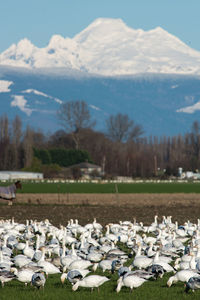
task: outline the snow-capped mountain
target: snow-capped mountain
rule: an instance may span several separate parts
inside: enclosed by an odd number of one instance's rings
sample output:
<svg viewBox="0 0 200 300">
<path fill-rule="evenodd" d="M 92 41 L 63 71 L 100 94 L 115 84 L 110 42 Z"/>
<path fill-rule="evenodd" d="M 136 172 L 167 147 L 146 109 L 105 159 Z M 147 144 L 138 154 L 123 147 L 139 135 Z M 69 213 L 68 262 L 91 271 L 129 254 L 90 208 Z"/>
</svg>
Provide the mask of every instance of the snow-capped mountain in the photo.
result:
<svg viewBox="0 0 200 300">
<path fill-rule="evenodd" d="M 0 54 L 0 65 L 5 65 L 32 69 L 49 68 L 61 68 L 72 69 L 89 73 L 109 76 L 135 74 L 140 73 L 189 74 L 200 74 L 200 52 L 193 50 L 176 37 L 159 27 L 152 30 L 146 31 L 139 29 L 136 30 L 129 27 L 120 19 L 110 19 L 98 18 L 85 29 L 73 38 L 65 38 L 59 35 L 53 35 L 47 46 L 43 48 L 38 48 L 25 38 L 16 44 L 11 45 L 7 50 Z"/>
<path fill-rule="evenodd" d="M 52 36 L 47 46 L 40 49 L 25 38 L 7 49 L 0 56 L 0 116 L 6 113 L 11 120 L 17 115 L 21 116 L 24 126 L 28 124 L 33 127 L 52 132 L 61 128 L 56 113 L 61 103 L 65 101 L 78 100 L 83 100 L 88 104 L 92 117 L 97 123 L 96 130 L 105 131 L 105 119 L 111 114 L 121 113 L 126 114 L 137 124 L 142 125 L 146 136 L 151 136 L 175 135 L 185 133 L 189 131 L 193 122 L 200 119 L 200 52 L 193 50 L 176 37 L 159 27 L 149 31 L 135 30 L 129 27 L 121 19 L 97 19 L 85 29 L 71 39 L 56 35 Z"/>
</svg>

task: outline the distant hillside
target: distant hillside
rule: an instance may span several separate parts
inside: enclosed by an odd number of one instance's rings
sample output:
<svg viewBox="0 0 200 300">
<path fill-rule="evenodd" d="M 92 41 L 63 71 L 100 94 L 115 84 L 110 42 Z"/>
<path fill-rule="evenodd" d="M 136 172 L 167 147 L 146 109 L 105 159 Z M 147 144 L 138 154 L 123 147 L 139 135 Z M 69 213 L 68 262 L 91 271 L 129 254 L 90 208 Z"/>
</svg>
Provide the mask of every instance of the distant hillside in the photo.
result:
<svg viewBox="0 0 200 300">
<path fill-rule="evenodd" d="M 184 133 L 189 131 L 193 122 L 200 119 L 200 77 L 189 75 L 165 75 L 155 74 L 113 77 L 94 76 L 77 71 L 68 70 L 66 74 L 66 69 L 32 70 L 0 66 L 0 114 L 8 113 L 9 118 L 13 118 L 16 114 L 20 115 L 24 123 L 37 128 L 41 128 L 46 131 L 54 131 L 60 128 L 56 115 L 57 110 L 62 101 L 83 100 L 87 102 L 90 108 L 93 118 L 97 120 L 97 124 L 96 129 L 105 131 L 105 119 L 111 114 L 115 114 L 119 113 L 127 114 L 137 123 L 143 126 L 145 132 L 145 136 L 154 135 L 160 136 L 163 135 L 170 136 Z"/>
</svg>

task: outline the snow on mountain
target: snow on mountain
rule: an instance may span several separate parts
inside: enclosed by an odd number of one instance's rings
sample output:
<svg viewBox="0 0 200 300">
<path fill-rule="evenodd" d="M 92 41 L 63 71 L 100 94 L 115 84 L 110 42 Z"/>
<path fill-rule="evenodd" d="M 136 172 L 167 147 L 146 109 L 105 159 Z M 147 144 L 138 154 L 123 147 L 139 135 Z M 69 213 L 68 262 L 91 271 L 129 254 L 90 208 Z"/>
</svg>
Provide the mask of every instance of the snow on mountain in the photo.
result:
<svg viewBox="0 0 200 300">
<path fill-rule="evenodd" d="M 6 93 L 11 91 L 9 87 L 14 83 L 11 81 L 4 80 L 0 80 L 0 93 Z"/>
<path fill-rule="evenodd" d="M 55 101 L 56 103 L 61 104 L 63 101 L 59 99 L 46 94 L 37 90 L 33 89 L 28 89 L 21 92 L 21 93 L 17 95 L 11 95 L 12 100 L 13 99 L 10 104 L 11 107 L 16 107 L 26 114 L 26 115 L 30 117 L 33 112 L 47 113 L 50 114 L 54 113 L 54 111 L 46 109 L 47 108 L 49 107 L 49 104 L 40 100 L 36 98 L 34 102 L 36 103 L 34 105 L 32 100 L 31 102 L 29 98 L 29 97 L 20 94 L 32 94 L 42 97 L 50 99 Z"/>
<path fill-rule="evenodd" d="M 177 112 L 181 113 L 180 112 L 184 113 L 191 114 L 195 113 L 196 111 L 200 111 L 200 101 L 199 101 L 193 105 L 181 108 L 175 111 Z"/>
<path fill-rule="evenodd" d="M 28 89 L 21 92 L 23 93 L 30 94 L 32 93 L 36 95 L 43 96 L 43 97 L 55 100 L 57 103 L 61 104 L 63 101 L 57 98 L 53 97 L 49 95 L 34 89 Z"/>
<path fill-rule="evenodd" d="M 94 105 L 91 105 L 90 103 L 89 107 L 90 107 L 94 110 L 98 111 L 102 111 L 100 108 Z"/>
<path fill-rule="evenodd" d="M 51 113 L 52 113 L 52 110 L 44 109 L 43 107 L 42 109 L 39 107 L 46 105 L 44 106 L 48 107 L 48 103 L 47 105 L 43 102 L 37 99 L 35 99 L 35 104 L 37 108 L 34 108 L 33 103 L 29 98 L 28 95 L 35 94 L 33 95 L 39 96 L 43 98 L 47 98 L 55 101 L 56 103 L 61 104 L 63 101 L 57 98 L 42 92 L 35 89 L 27 89 L 22 91 L 17 95 L 13 95 L 11 96 L 13 100 L 11 101 L 10 106 L 12 107 L 16 107 L 26 114 L 28 116 L 32 116 L 30 115 L 34 112 Z M 27 96 L 25 96 L 21 94 L 26 94 Z M 29 103 L 30 101 L 30 105 Z"/>
<path fill-rule="evenodd" d="M 71 39 L 56 35 L 52 36 L 47 47 L 41 48 L 36 47 L 26 38 L 22 40 L 16 45 L 14 44 L 0 55 L 0 65 L 5 65 L 38 69 L 39 68 L 64 68 L 85 71 L 85 72 L 111 76 L 142 73 L 164 73 L 187 74 L 200 74 L 200 52 L 193 50 L 176 37 L 159 27 L 148 31 L 138 29 L 136 30 L 129 27 L 120 19 L 114 19 L 98 18 L 81 32 Z"/>
<path fill-rule="evenodd" d="M 32 65 L 32 59 L 34 54 L 37 50 L 38 48 L 33 45 L 29 40 L 25 38 L 26 39 L 21 40 L 17 45 L 15 44 L 12 45 L 0 55 L 0 64 L 12 66 L 21 67 L 31 67 Z"/>
<path fill-rule="evenodd" d="M 18 95 L 14 95 L 12 96 L 13 100 L 11 103 L 11 107 L 17 107 L 28 116 L 30 116 L 33 111 L 33 109 L 30 109 L 27 103 L 27 101 L 24 96 Z"/>
</svg>

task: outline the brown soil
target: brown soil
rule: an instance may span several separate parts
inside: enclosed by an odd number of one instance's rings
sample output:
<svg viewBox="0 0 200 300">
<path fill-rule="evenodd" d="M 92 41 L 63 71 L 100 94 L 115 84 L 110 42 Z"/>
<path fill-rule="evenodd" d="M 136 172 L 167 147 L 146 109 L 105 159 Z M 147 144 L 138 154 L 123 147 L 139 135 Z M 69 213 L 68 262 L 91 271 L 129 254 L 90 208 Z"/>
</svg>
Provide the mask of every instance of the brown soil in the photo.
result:
<svg viewBox="0 0 200 300">
<path fill-rule="evenodd" d="M 1 201 L 0 210 L 0 219 L 8 219 L 14 217 L 16 221 L 24 223 L 26 219 L 36 220 L 40 221 L 48 218 L 52 224 L 59 226 L 59 224 L 66 225 L 68 220 L 73 219 L 78 219 L 80 224 L 84 225 L 93 221 L 93 218 L 96 217 L 98 222 L 104 225 L 111 222 L 112 223 L 127 220 L 133 221 L 134 217 L 138 222 L 142 222 L 145 224 L 150 224 L 153 220 L 156 213 L 159 217 L 160 222 L 163 215 L 167 216 L 170 215 L 173 217 L 173 221 L 177 221 L 181 224 L 188 220 L 192 222 L 197 222 L 197 219 L 200 218 L 200 195 L 196 194 L 148 194 L 110 195 L 78 194 L 71 195 L 60 196 L 53 194 L 36 194 L 22 195 L 18 194 L 15 202 L 12 206 L 8 206 L 6 201 Z M 22 205 L 24 202 L 27 204 Z"/>
</svg>

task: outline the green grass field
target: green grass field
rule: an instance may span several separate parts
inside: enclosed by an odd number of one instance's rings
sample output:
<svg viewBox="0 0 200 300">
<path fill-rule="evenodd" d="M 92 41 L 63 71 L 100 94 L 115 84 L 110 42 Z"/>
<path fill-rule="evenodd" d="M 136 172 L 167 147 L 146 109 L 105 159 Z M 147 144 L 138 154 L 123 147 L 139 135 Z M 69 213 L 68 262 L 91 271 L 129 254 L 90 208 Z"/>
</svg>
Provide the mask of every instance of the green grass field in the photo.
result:
<svg viewBox="0 0 200 300">
<path fill-rule="evenodd" d="M 20 193 L 117 193 L 115 192 L 124 193 L 200 193 L 200 183 L 126 183 L 117 183 L 119 184 L 111 183 L 103 183 L 105 184 L 97 183 L 38 183 L 32 183 L 24 182 L 22 190 L 18 191 Z"/>
<path fill-rule="evenodd" d="M 196 290 L 194 294 L 191 290 L 187 295 L 184 291 L 184 283 L 178 283 L 169 288 L 165 285 L 170 275 L 165 275 L 163 279 L 159 279 L 156 281 L 149 281 L 145 282 L 142 286 L 136 289 L 131 293 L 129 289 L 125 287 L 117 294 L 115 290 L 116 288 L 116 283 L 118 278 L 117 274 L 112 275 L 108 272 L 103 273 L 97 272 L 102 275 L 106 275 L 110 280 L 100 287 L 100 293 L 96 289 L 91 293 L 90 289 L 80 288 L 75 292 L 72 291 L 71 285 L 68 281 L 63 287 L 60 281 L 60 275 L 50 275 L 46 282 L 44 290 L 37 290 L 29 284 L 26 288 L 23 283 L 14 280 L 6 284 L 4 288 L 1 288 L 0 297 L 1 300 L 38 300 L 42 299 L 49 300 L 57 300 L 55 299 L 64 300 L 86 300 L 90 299 L 95 300 L 114 300 L 112 299 L 121 300 L 127 299 L 142 300 L 178 300 L 191 299 L 196 300 L 200 299 L 200 290 Z"/>
<path fill-rule="evenodd" d="M 116 289 L 118 277 L 117 271 L 113 274 L 107 270 L 104 274 L 99 268 L 95 273 L 91 272 L 88 276 L 92 274 L 107 276 L 110 280 L 100 287 L 100 293 L 96 290 L 92 291 L 87 288 L 81 288 L 79 287 L 77 291 L 73 292 L 71 284 L 66 280 L 64 285 L 62 285 L 60 280 L 61 274 L 51 275 L 46 279 L 44 290 L 38 290 L 29 284 L 26 286 L 22 283 L 15 280 L 5 284 L 5 288 L 1 288 L 0 297 L 1 300 L 48 300 L 89 300 L 87 299 L 96 300 L 123 300 L 127 299 L 142 300 L 183 300 L 187 299 L 200 300 L 200 290 L 196 290 L 193 294 L 192 290 L 187 294 L 183 291 L 185 290 L 184 283 L 179 282 L 168 288 L 166 284 L 169 278 L 174 273 L 166 273 L 163 277 L 156 280 L 148 280 L 140 287 L 136 289 L 135 288 L 131 294 L 129 288 L 123 287 L 119 293 L 116 292 Z M 130 249 L 120 243 L 118 243 L 119 248 L 127 253 L 130 253 Z M 134 258 L 130 258 L 124 265 L 130 265 Z"/>
</svg>

